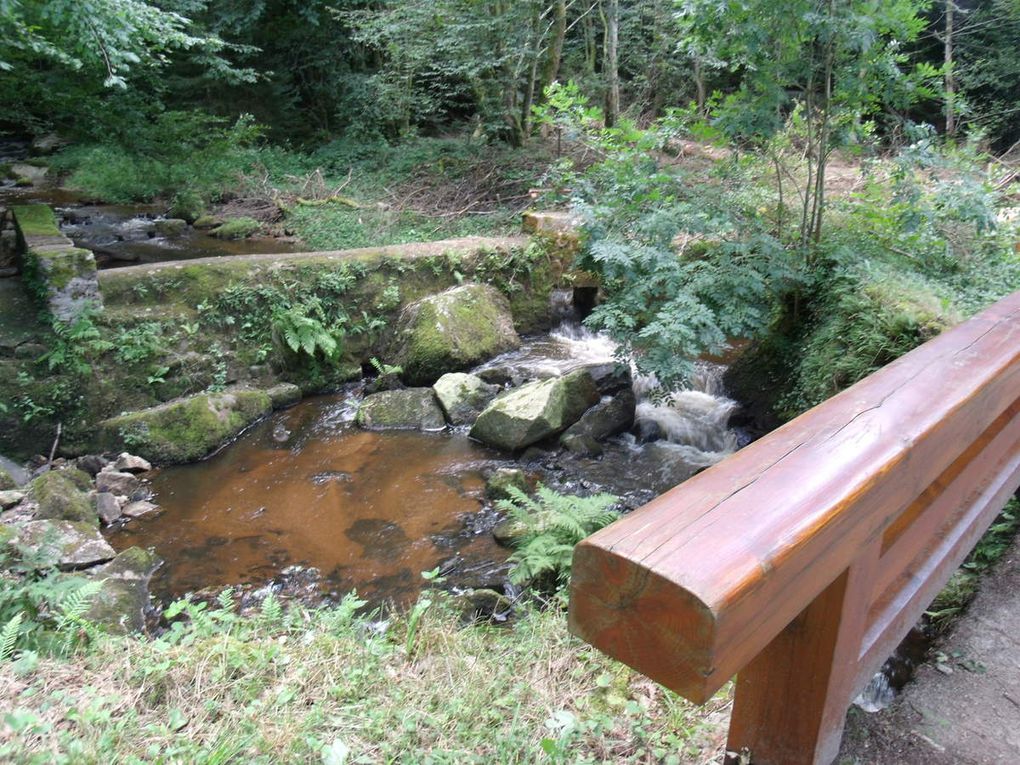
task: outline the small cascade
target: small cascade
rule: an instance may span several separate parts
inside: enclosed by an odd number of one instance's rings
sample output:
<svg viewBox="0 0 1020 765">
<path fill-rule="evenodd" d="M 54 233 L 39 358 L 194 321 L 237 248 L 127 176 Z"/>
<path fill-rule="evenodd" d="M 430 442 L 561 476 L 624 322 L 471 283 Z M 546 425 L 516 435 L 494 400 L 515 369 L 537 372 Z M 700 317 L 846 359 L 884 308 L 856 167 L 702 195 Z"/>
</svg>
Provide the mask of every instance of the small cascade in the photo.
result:
<svg viewBox="0 0 1020 765">
<path fill-rule="evenodd" d="M 689 389 L 664 395 L 661 385 L 653 375 L 640 374 L 632 363 L 633 388 L 638 401 L 635 423 L 639 438 L 625 442 L 630 449 L 639 449 L 645 442 L 658 441 L 663 446 L 674 445 L 673 456 L 699 468 L 713 464 L 738 449 L 739 435 L 728 427 L 729 418 L 739 405 L 725 395 L 723 383 L 724 365 L 698 360 Z M 582 367 L 619 361 L 618 346 L 607 335 L 594 332 L 569 319 L 545 336 L 527 342 L 518 350 L 499 357 L 480 368 L 477 373 L 517 384 L 530 379 L 539 379 L 563 374 Z"/>
</svg>

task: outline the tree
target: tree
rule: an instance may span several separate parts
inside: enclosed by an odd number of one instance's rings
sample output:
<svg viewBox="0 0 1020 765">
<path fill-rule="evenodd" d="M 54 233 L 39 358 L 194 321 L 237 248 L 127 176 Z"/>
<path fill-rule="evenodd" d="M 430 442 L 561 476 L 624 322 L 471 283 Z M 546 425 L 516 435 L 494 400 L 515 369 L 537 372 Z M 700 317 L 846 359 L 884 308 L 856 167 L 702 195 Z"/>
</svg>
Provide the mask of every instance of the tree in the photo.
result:
<svg viewBox="0 0 1020 765">
<path fill-rule="evenodd" d="M 25 3 L 20 0 L 0 0 L 0 40 L 3 51 L 0 68 L 10 72 L 29 61 L 47 61 L 88 75 L 103 72 L 105 86 L 126 88 L 126 77 L 130 69 L 144 65 L 164 63 L 168 52 L 203 47 L 215 49 L 223 47 L 223 42 L 210 36 L 191 34 L 191 21 L 180 13 L 138 0 L 51 0 Z M 191 8 L 201 7 L 192 2 Z"/>
<path fill-rule="evenodd" d="M 619 117 L 620 107 L 619 61 L 618 50 L 619 28 L 619 0 L 605 0 L 604 15 L 605 36 L 604 53 L 604 68 L 606 84 L 605 111 L 605 121 L 606 127 L 613 127 Z"/>
<path fill-rule="evenodd" d="M 912 68 L 903 47 L 920 35 L 926 24 L 919 14 L 926 6 L 925 0 L 794 0 L 780 4 L 767 0 L 721 4 L 711 0 L 678 0 L 681 47 L 703 63 L 739 75 L 739 88 L 725 97 L 715 115 L 719 126 L 732 138 L 761 145 L 782 130 L 791 114 L 803 125 L 806 172 L 800 191 L 800 244 L 806 248 L 820 239 L 824 217 L 826 167 L 833 151 L 861 134 L 868 126 L 867 120 L 886 106 L 904 107 L 933 92 L 928 85 L 939 72 L 930 66 Z"/>
<path fill-rule="evenodd" d="M 154 74 L 163 70 L 175 56 L 191 56 L 206 69 L 234 82 L 255 77 L 252 71 L 232 67 L 222 55 L 234 47 L 199 28 L 186 13 L 199 13 L 205 6 L 205 0 L 166 0 L 158 4 L 136 0 L 0 0 L 0 89 L 5 93 L 6 121 L 42 129 L 56 125 L 78 133 L 101 128 L 105 115 L 115 119 L 120 115 L 144 112 L 146 103 L 151 104 L 160 89 Z M 145 97 L 139 96 L 136 85 L 144 81 Z"/>
</svg>

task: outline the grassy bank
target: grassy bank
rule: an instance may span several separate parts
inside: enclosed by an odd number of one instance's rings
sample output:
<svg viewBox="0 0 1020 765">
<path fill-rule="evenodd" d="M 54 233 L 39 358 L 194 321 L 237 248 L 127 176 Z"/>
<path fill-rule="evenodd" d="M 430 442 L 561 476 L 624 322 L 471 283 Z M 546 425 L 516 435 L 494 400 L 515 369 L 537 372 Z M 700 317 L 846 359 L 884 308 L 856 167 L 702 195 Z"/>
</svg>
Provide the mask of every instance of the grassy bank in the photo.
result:
<svg viewBox="0 0 1020 765">
<path fill-rule="evenodd" d="M 382 142 L 358 144 L 341 140 L 307 151 L 260 144 L 256 127 L 242 122 L 230 128 L 212 126 L 201 135 L 186 123 L 175 127 L 158 122 L 137 138 L 138 145 L 84 145 L 67 148 L 53 160 L 54 167 L 65 174 L 65 183 L 91 197 L 108 203 L 163 202 L 171 215 L 194 218 L 206 213 L 222 213 L 229 217 L 251 216 L 263 223 L 264 233 L 294 234 L 312 249 L 325 250 L 426 241 L 469 235 L 499 235 L 519 230 L 518 214 L 530 203 L 529 191 L 553 160 L 545 146 L 538 143 L 526 152 L 466 136 L 412 140 L 396 146 Z"/>
<path fill-rule="evenodd" d="M 0 737 L 0 760 L 16 763 L 149 762 L 246 763 L 469 763 L 560 762 L 697 763 L 709 761 L 723 742 L 729 704 L 728 689 L 704 708 L 696 708 L 569 636 L 561 609 L 528 609 L 509 627 L 461 626 L 445 594 L 433 594 L 404 618 L 383 620 L 353 616 L 353 596 L 336 607 L 311 611 L 267 601 L 254 616 L 238 617 L 228 599 L 206 612 L 189 605 L 191 616 L 158 639 L 102 637 L 68 659 L 40 659 L 29 653 L 0 666 L 0 698 L 5 709 Z"/>
</svg>

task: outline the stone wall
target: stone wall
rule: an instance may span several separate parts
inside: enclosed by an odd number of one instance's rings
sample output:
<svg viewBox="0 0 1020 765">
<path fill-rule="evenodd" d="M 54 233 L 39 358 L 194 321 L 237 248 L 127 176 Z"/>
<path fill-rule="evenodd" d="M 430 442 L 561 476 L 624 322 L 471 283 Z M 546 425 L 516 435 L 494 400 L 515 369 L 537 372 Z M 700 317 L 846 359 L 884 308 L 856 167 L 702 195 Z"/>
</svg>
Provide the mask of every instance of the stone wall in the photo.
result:
<svg viewBox="0 0 1020 765">
<path fill-rule="evenodd" d="M 102 308 L 95 258 L 92 252 L 75 247 L 72 241 L 60 232 L 52 209 L 45 205 L 22 205 L 10 207 L 18 234 L 18 244 L 23 256 L 24 277 L 33 291 L 46 301 L 47 308 L 56 319 L 71 323 L 87 310 L 98 310 Z"/>
<path fill-rule="evenodd" d="M 5 206 L 0 205 L 0 278 L 15 276 L 20 271 L 17 244 L 18 239 L 12 215 Z"/>
</svg>

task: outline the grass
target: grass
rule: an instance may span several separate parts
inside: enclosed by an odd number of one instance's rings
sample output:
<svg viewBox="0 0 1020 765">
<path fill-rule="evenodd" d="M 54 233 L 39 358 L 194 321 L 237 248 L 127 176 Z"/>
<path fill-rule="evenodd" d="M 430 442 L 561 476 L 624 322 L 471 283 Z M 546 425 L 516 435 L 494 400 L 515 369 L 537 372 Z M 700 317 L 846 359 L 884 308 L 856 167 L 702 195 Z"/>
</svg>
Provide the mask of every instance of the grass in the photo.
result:
<svg viewBox="0 0 1020 765">
<path fill-rule="evenodd" d="M 26 656 L 0 666 L 0 699 L 5 710 L 0 738 L 0 760 L 15 763 L 144 762 L 344 763 L 709 762 L 723 744 L 729 704 L 728 689 L 700 710 L 568 635 L 560 609 L 528 610 L 510 627 L 461 626 L 448 596 L 435 593 L 416 607 L 419 618 L 378 621 L 352 616 L 353 599 L 324 610 L 282 609 L 274 601 L 251 617 L 236 617 L 232 605 L 202 612 L 189 605 L 193 620 L 156 639 L 104 637 L 87 651 L 64 661 Z"/>
<path fill-rule="evenodd" d="M 930 626 L 937 633 L 945 632 L 964 612 L 977 593 L 982 577 L 987 574 L 1011 547 L 1012 542 L 1020 530 L 1020 500 L 1013 498 L 983 536 L 962 566 L 958 569 L 930 606 L 926 614 Z"/>
<path fill-rule="evenodd" d="M 190 217 L 222 204 L 224 217 L 240 217 L 256 211 L 273 214 L 253 216 L 295 234 L 312 249 L 327 250 L 428 241 L 470 235 L 499 235 L 519 231 L 518 213 L 531 203 L 530 191 L 553 160 L 539 144 L 524 152 L 463 137 L 417 139 L 399 145 L 335 142 L 308 152 L 246 142 L 250 138 L 234 129 L 217 129 L 209 140 L 191 139 L 161 152 L 108 145 L 68 147 L 52 161 L 56 169 L 66 174 L 68 184 L 99 200 L 116 203 L 189 200 Z M 149 143 L 161 145 L 156 133 L 170 128 L 155 127 Z"/>
</svg>

